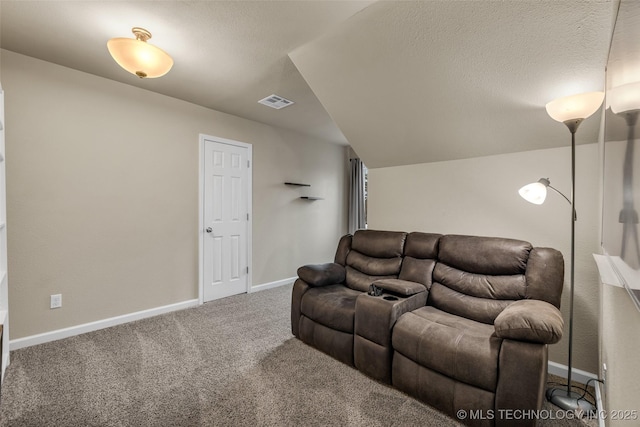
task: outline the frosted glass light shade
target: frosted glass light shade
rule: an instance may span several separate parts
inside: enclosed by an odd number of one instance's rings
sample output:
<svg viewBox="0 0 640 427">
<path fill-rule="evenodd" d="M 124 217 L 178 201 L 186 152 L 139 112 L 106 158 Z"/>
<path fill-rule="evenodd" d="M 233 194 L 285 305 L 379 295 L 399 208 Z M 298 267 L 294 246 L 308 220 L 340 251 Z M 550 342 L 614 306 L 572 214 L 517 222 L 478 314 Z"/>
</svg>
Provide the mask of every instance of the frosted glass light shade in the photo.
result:
<svg viewBox="0 0 640 427">
<path fill-rule="evenodd" d="M 546 198 L 547 192 L 547 185 L 540 181 L 523 186 L 519 191 L 520 196 L 529 202 L 535 204 L 539 205 L 543 204 Z"/>
<path fill-rule="evenodd" d="M 546 110 L 550 117 L 559 122 L 565 122 L 569 120 L 582 119 L 586 119 L 598 110 L 604 99 L 604 92 L 591 92 L 587 93 L 579 94 L 556 99 L 546 104 Z"/>
<path fill-rule="evenodd" d="M 619 86 L 612 89 L 608 92 L 608 101 L 611 107 L 612 112 L 616 114 L 639 110 L 640 110 L 640 82 L 633 82 L 635 83 L 630 83 Z"/>
<path fill-rule="evenodd" d="M 124 38 L 114 38 L 109 40 L 107 44 L 108 50 L 115 61 L 125 70 L 142 78 L 155 78 L 163 76 L 169 72 L 173 65 L 173 60 L 168 54 L 158 47 L 149 44 L 145 41 L 152 35 L 144 29 L 135 28 L 132 30 L 136 36 L 136 39 Z"/>
</svg>

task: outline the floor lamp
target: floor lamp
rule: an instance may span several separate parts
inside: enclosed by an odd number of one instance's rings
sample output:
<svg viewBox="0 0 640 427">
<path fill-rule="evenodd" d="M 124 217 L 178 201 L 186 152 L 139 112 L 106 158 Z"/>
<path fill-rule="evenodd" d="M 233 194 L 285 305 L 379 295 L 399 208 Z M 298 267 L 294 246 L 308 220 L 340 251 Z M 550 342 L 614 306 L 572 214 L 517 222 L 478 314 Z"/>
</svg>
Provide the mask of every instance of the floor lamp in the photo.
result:
<svg viewBox="0 0 640 427">
<path fill-rule="evenodd" d="M 567 410 L 577 410 L 588 412 L 596 409 L 587 401 L 582 394 L 572 391 L 572 357 L 575 269 L 575 223 L 576 219 L 575 200 L 575 134 L 580 123 L 598 110 L 604 98 L 604 92 L 591 92 L 560 98 L 550 102 L 546 106 L 547 113 L 556 121 L 564 123 L 568 128 L 571 134 L 571 192 L 569 198 L 550 185 L 549 179 L 541 178 L 538 182 L 524 186 L 519 190 L 519 194 L 526 200 L 535 204 L 542 204 L 546 198 L 547 188 L 551 188 L 566 199 L 571 206 L 571 248 L 569 337 L 568 362 L 568 383 L 566 389 L 562 387 L 549 388 L 546 393 L 547 399 L 558 407 Z"/>
</svg>

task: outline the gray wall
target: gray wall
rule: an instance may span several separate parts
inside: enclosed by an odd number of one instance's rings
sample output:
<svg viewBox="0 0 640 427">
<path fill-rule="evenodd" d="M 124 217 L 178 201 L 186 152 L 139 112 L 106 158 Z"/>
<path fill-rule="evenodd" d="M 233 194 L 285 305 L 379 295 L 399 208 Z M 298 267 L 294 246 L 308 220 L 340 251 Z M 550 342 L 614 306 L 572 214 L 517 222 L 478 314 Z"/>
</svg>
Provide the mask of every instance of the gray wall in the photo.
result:
<svg viewBox="0 0 640 427">
<path fill-rule="evenodd" d="M 137 88 L 3 50 L 1 54 L 2 85 L 5 90 L 11 338 L 14 339 L 196 298 L 198 293 L 198 137 L 202 133 L 253 144 L 253 286 L 295 276 L 296 267 L 306 263 L 332 261 L 339 236 L 346 232 L 346 164 L 344 147 L 219 112 Z M 314 193 L 326 199 L 312 203 L 299 201 L 299 190 L 282 185 L 287 180 L 311 182 Z M 49 310 L 49 294 L 63 294 L 63 308 Z"/>
</svg>

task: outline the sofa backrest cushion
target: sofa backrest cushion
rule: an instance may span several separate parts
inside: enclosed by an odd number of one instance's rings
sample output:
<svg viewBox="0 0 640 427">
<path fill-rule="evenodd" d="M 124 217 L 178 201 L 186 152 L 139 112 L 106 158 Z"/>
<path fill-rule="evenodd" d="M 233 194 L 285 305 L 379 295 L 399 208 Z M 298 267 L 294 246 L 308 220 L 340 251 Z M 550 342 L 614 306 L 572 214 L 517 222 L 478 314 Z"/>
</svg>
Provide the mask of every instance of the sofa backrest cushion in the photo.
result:
<svg viewBox="0 0 640 427">
<path fill-rule="evenodd" d="M 421 283 L 430 289 L 432 282 L 432 275 L 438 253 L 438 246 L 441 235 L 437 234 L 416 232 L 412 232 L 407 235 L 404 251 L 404 256 L 400 273 L 398 279 L 405 280 Z"/>
<path fill-rule="evenodd" d="M 388 258 L 401 257 L 404 252 L 404 247 L 407 235 L 405 232 L 382 231 L 374 230 L 359 230 L 354 233 L 352 240 L 352 249 L 370 257 L 377 258 Z"/>
<path fill-rule="evenodd" d="M 346 266 L 346 259 L 348 254 L 351 249 L 352 237 L 351 233 L 346 235 L 342 236 L 338 244 L 334 260 L 334 262 L 343 266 Z"/>
<path fill-rule="evenodd" d="M 524 274 L 532 245 L 524 241 L 503 238 L 455 235 L 445 235 L 440 240 L 438 259 L 442 262 L 457 269 L 472 273 L 492 275 L 505 275 Z"/>
<path fill-rule="evenodd" d="M 354 290 L 367 291 L 373 281 L 386 278 L 398 278 L 400 271 L 407 233 L 371 230 L 357 230 L 351 240 L 351 248 L 346 257 L 346 285 Z"/>
<path fill-rule="evenodd" d="M 439 244 L 438 262 L 433 271 L 433 283 L 429 296 L 429 304 L 445 311 L 491 325 L 504 308 L 513 302 L 527 297 L 527 283 L 526 278 L 527 264 L 532 247 L 530 243 L 518 240 L 488 237 L 449 235 L 441 237 Z"/>
<path fill-rule="evenodd" d="M 526 298 L 531 299 L 536 299 L 548 302 L 558 308 L 560 308 L 561 297 L 564 283 L 564 262 L 562 254 L 557 249 L 537 247 L 539 248 L 533 248 L 530 254 L 527 266 L 526 277 L 527 288 L 526 289 Z"/>
</svg>

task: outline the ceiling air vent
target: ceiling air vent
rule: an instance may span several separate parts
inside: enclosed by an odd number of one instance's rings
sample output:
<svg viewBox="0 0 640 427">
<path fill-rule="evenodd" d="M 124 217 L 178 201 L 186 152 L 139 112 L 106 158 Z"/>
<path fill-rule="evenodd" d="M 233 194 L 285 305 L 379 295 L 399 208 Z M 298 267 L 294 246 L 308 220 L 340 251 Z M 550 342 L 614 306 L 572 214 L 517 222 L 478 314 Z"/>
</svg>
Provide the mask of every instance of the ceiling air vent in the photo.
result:
<svg viewBox="0 0 640 427">
<path fill-rule="evenodd" d="M 281 109 L 294 104 L 294 102 L 277 95 L 273 94 L 257 102 L 259 103 L 275 109 Z"/>
</svg>

